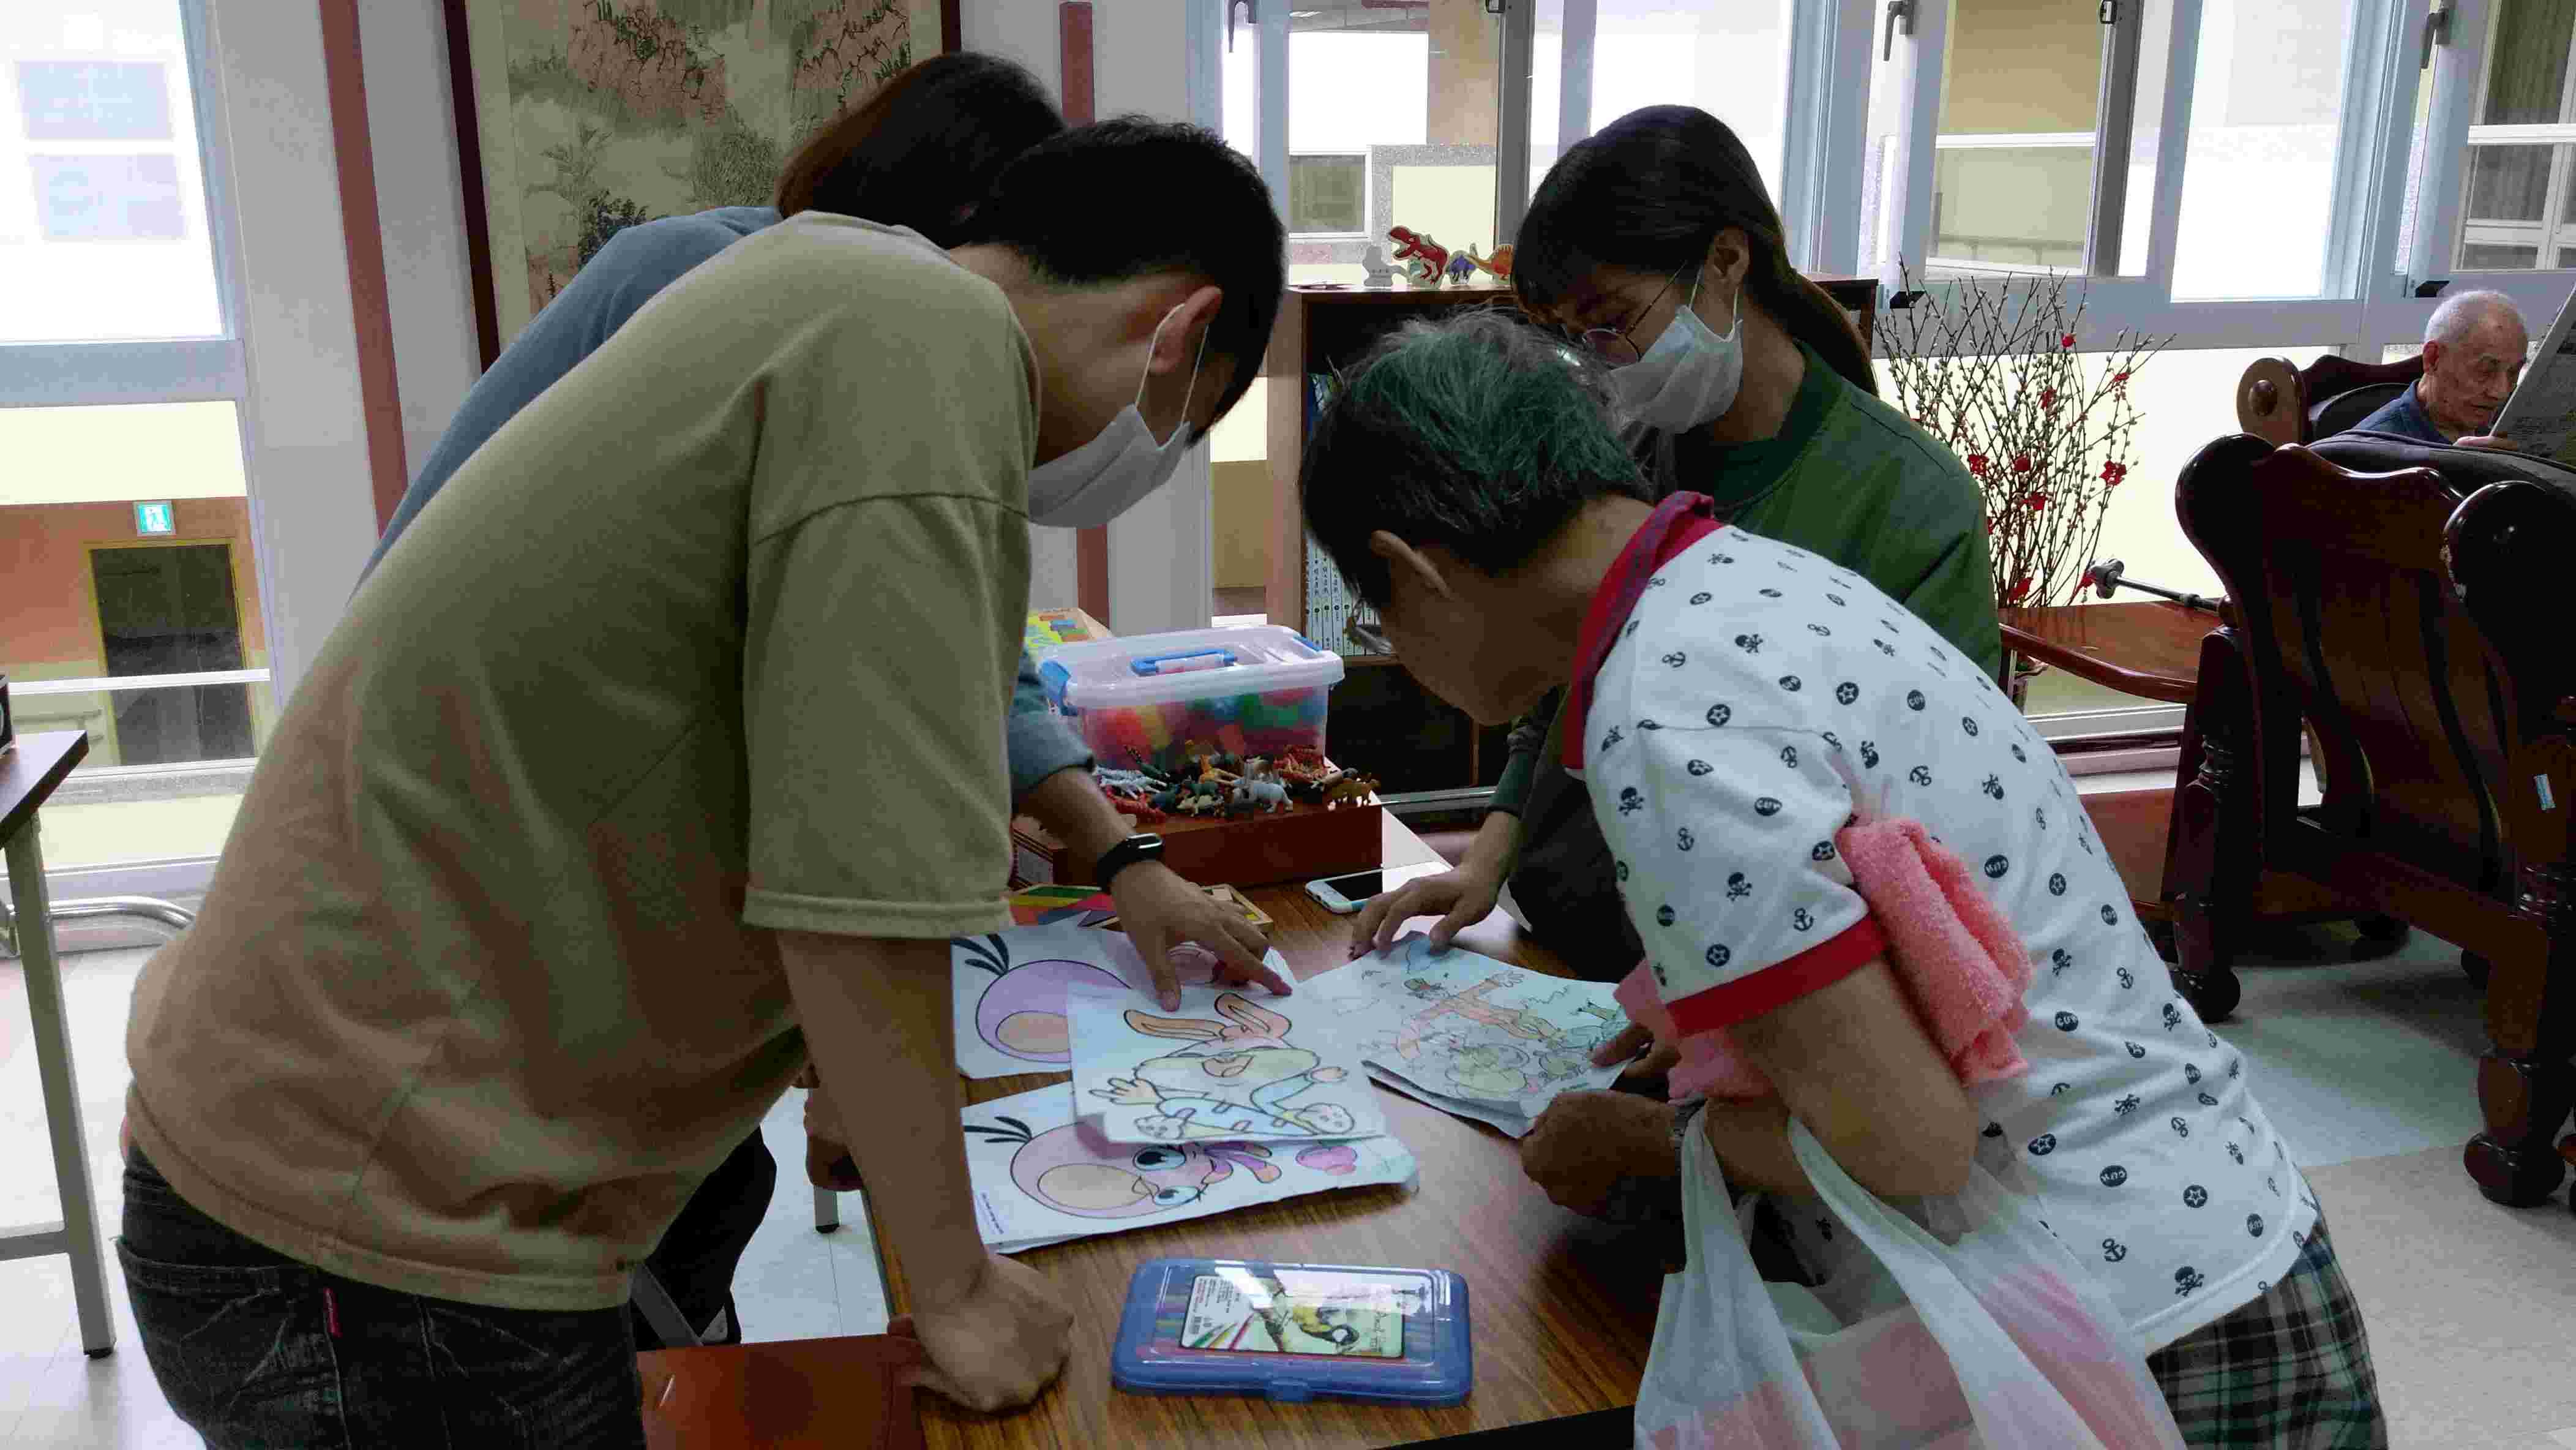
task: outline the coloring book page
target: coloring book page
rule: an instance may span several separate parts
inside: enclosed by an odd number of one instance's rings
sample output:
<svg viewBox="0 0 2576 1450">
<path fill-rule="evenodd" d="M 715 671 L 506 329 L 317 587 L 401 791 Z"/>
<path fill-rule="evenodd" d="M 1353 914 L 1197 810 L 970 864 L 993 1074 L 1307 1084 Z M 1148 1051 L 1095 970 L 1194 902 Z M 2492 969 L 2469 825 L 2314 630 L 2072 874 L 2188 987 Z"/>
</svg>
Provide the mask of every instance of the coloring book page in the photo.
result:
<svg viewBox="0 0 2576 1450">
<path fill-rule="evenodd" d="M 962 1114 L 976 1215 L 984 1242 L 1007 1253 L 1062 1240 L 1193 1218 L 1330 1189 L 1414 1181 L 1416 1160 L 1396 1138 L 1385 1136 L 1338 1143 L 1191 1142 L 1141 1145 L 1112 1143 L 1099 1132 L 1097 1116 L 1075 1117 L 1072 1094 L 1059 1084 L 969 1108 Z"/>
<path fill-rule="evenodd" d="M 960 1072 L 973 1080 L 1071 1070 L 1072 1058 L 1066 989 L 1077 982 L 1095 990 L 1139 992 L 1138 1003 L 1151 1007 L 1150 972 L 1126 935 L 1062 922 L 952 940 L 952 982 L 957 1063 Z M 1193 949 L 1176 953 L 1183 987 L 1213 981 L 1217 959 Z M 1294 977 L 1285 960 L 1273 950 L 1264 960 L 1284 977 Z M 1269 998 L 1266 988 L 1239 988 L 1255 1000 Z"/>
<path fill-rule="evenodd" d="M 1536 974 L 1463 950 L 1433 956 L 1424 937 L 1414 936 L 1389 952 L 1367 957 L 1301 984 L 1301 995 L 1317 998 L 1344 1023 L 1339 1035 L 1357 1038 L 1364 1058 L 1436 1098 L 1492 1106 L 1532 1120 L 1562 1091 L 1609 1086 L 1620 1069 L 1592 1067 L 1589 1052 L 1624 1029 L 1628 1020 L 1615 1001 L 1613 984 L 1581 982 Z"/>
<path fill-rule="evenodd" d="M 1504 1105 L 1472 1102 L 1435 1093 L 1411 1083 L 1400 1074 L 1372 1065 L 1367 1069 L 1371 1077 L 1389 1089 L 1427 1104 L 1448 1114 L 1487 1124 L 1515 1139 L 1525 1137 L 1534 1129 L 1536 1118 Z"/>
<path fill-rule="evenodd" d="M 1167 1014 L 1135 994 L 1075 984 L 1068 989 L 1076 1102 L 1084 1114 L 1099 1114 L 1103 1135 L 1117 1143 L 1315 1140 L 1374 1136 L 1386 1128 L 1358 1054 L 1320 1021 L 1297 1022 L 1307 1011 L 1296 997 L 1272 998 L 1261 988 L 1184 987 L 1179 1011 Z"/>
</svg>

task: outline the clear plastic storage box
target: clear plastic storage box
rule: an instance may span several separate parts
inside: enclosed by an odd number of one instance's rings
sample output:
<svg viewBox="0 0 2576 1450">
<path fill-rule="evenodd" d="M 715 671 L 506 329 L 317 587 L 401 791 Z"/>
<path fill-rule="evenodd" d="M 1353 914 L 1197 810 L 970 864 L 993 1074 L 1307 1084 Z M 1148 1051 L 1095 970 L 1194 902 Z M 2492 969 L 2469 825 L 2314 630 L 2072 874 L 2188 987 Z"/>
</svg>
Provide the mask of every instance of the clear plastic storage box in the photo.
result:
<svg viewBox="0 0 2576 1450">
<path fill-rule="evenodd" d="M 1071 720 L 1103 768 L 1177 770 L 1196 746 L 1201 751 L 1276 758 L 1298 749 L 1324 751 L 1329 689 L 1344 677 L 1343 659 L 1282 625 L 1199 629 L 1069 644 L 1044 652 L 1038 671 L 1054 707 Z"/>
</svg>

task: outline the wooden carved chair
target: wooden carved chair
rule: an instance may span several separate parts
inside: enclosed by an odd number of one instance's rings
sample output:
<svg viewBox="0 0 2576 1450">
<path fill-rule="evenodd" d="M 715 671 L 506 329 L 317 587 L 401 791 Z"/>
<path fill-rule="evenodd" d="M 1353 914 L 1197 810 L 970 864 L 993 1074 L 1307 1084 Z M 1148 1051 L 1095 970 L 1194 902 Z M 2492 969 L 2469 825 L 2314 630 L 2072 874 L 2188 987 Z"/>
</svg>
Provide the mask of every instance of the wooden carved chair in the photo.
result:
<svg viewBox="0 0 2576 1450">
<path fill-rule="evenodd" d="M 2242 429 L 2275 445 L 2311 443 L 2354 427 L 2421 377 L 2424 368 L 2420 357 L 2387 364 L 2359 363 L 2329 353 L 2304 369 L 2295 368 L 2286 358 L 2266 357 L 2249 365 L 2237 388 L 2237 412 Z"/>
<path fill-rule="evenodd" d="M 2576 547 L 2576 491 L 2517 479 L 2480 485 L 2464 501 L 2434 468 L 2354 473 L 2308 450 L 2238 434 L 2209 445 L 2182 472 L 2177 503 L 2186 532 L 2226 582 L 2234 617 L 2204 642 L 2200 676 L 2201 765 L 2177 795 L 2177 988 L 2211 1019 L 2237 1003 L 2229 957 L 2251 882 L 2264 868 L 2295 874 L 2442 936 L 2492 963 L 2478 1087 L 2485 1129 L 2467 1144 L 2464 1163 L 2484 1194 L 2499 1203 L 2534 1205 L 2554 1191 L 2566 1166 L 2550 1143 L 2576 1096 L 2576 862 L 2570 855 L 2576 769 L 2576 657 L 2564 645 L 2559 579 Z M 2303 717 L 2323 752 L 2326 798 L 2315 808 L 2298 807 L 2298 750 Z"/>
</svg>

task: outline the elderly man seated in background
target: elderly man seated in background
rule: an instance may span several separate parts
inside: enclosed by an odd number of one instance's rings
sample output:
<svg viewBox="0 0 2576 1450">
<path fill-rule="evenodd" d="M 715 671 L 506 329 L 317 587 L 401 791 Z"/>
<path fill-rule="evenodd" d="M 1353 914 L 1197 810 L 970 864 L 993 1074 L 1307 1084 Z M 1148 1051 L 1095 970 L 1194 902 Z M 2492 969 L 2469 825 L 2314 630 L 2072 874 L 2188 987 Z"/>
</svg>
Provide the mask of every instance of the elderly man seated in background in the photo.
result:
<svg viewBox="0 0 2576 1450">
<path fill-rule="evenodd" d="M 2467 439 L 2487 443 L 2501 408 L 2514 389 L 2524 369 L 2529 340 L 2525 323 L 2509 298 L 2495 291 L 2468 292 L 2443 300 L 2428 322 L 2422 354 L 2425 372 L 2417 382 L 2352 430 L 2393 434 L 2435 444 L 2451 444 Z"/>
</svg>

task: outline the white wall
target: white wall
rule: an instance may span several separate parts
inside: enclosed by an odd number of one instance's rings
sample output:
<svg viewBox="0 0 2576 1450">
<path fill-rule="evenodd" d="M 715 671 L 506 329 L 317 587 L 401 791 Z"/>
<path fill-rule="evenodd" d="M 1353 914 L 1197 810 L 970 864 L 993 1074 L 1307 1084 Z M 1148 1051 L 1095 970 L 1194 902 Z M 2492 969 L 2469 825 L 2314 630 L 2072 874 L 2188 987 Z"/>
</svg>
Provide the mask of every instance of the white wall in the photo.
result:
<svg viewBox="0 0 2576 1450">
<path fill-rule="evenodd" d="M 1110 626 L 1123 635 L 1202 626 L 1211 612 L 1210 479 L 1206 448 L 1194 449 L 1170 484 L 1110 525 Z M 1133 112 L 1178 120 L 1192 116 L 1183 0 L 1094 0 L 1095 113 L 1102 118 Z M 1061 95 L 1058 6 L 1033 0 L 966 0 L 960 15 L 963 47 L 1016 59 Z M 1031 599 L 1036 605 L 1073 604 L 1078 596 L 1072 532 L 1033 528 Z"/>
<path fill-rule="evenodd" d="M 375 532 L 355 340 L 317 5 L 259 0 L 210 0 L 209 48 L 245 284 L 243 326 L 251 394 L 242 420 L 249 442 L 251 513 L 277 697 L 282 703 L 339 617 Z"/>
<path fill-rule="evenodd" d="M 359 0 L 368 111 L 405 434 L 407 466 L 415 475 L 480 372 L 465 235 L 462 187 L 442 8 L 437 0 Z"/>
</svg>

